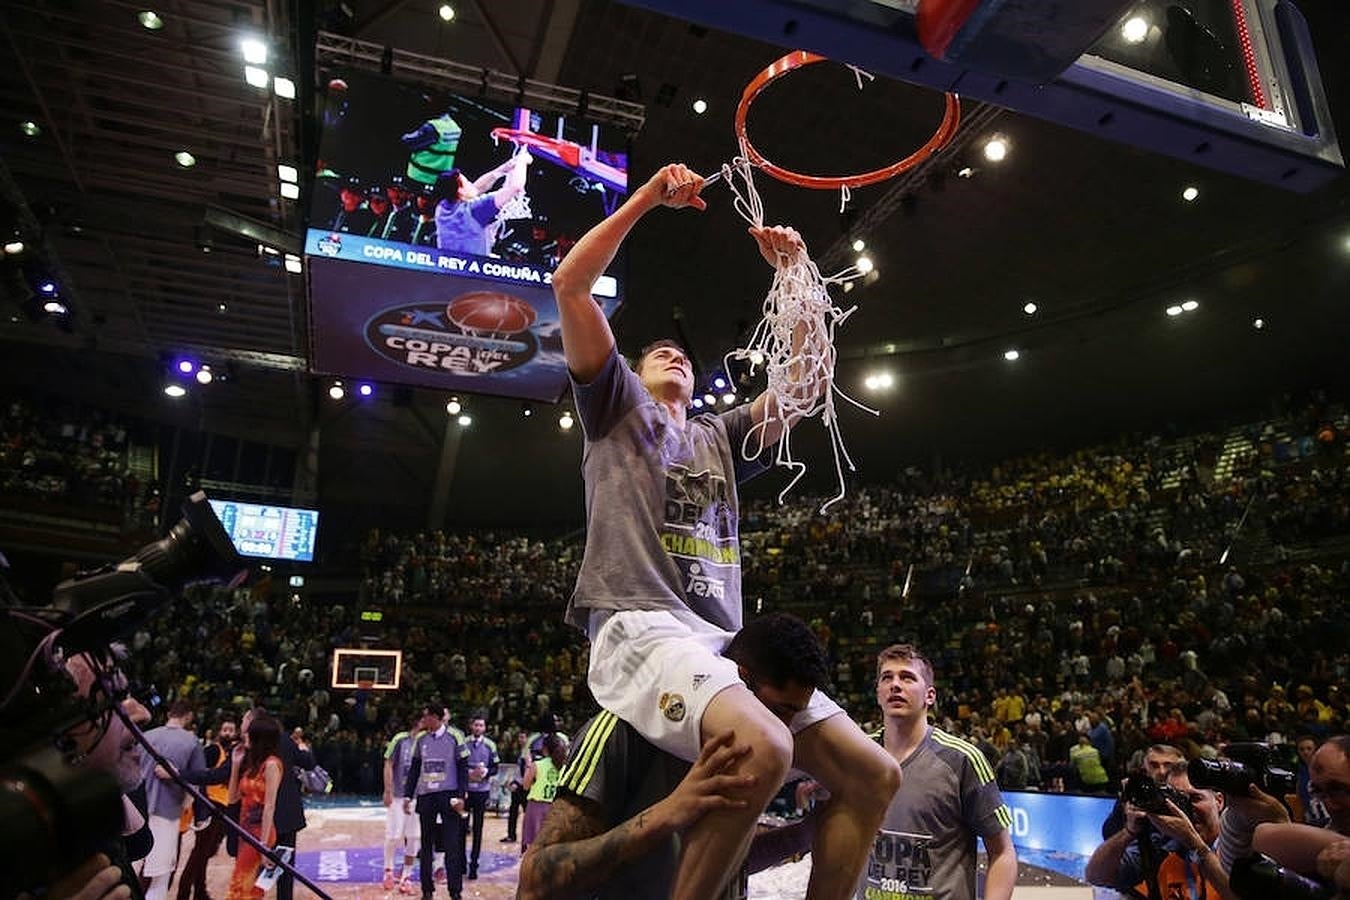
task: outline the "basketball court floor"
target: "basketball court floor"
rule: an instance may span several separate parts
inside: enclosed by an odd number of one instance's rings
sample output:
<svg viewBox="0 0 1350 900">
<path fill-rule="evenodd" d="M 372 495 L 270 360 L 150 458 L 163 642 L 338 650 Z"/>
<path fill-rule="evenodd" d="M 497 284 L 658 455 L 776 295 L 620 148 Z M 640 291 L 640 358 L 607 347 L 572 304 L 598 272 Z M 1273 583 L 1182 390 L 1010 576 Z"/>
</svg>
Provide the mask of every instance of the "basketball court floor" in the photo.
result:
<svg viewBox="0 0 1350 900">
<path fill-rule="evenodd" d="M 335 899 L 392 900 L 402 895 L 382 889 L 384 809 L 377 801 L 338 798 L 328 801 L 306 801 L 308 827 L 300 834 L 299 869 Z M 464 882 L 464 900 L 508 900 L 515 896 L 520 854 L 519 844 L 501 842 L 506 833 L 506 818 L 489 813 L 485 825 L 478 880 Z M 1093 890 L 1049 868 L 1022 863 L 1016 896 L 1021 900 L 1091 900 Z M 760 873 L 750 880 L 750 897 L 754 900 L 796 900 L 803 897 L 810 866 L 809 858 Z M 212 897 L 224 897 L 234 861 L 221 849 L 208 868 L 208 891 Z M 193 837 L 185 834 L 180 855 L 180 866 L 187 859 Z M 313 895 L 297 883 L 295 895 L 299 900 Z M 437 884 L 435 897 L 446 897 L 445 885 Z M 420 899 L 420 888 L 409 896 Z"/>
</svg>

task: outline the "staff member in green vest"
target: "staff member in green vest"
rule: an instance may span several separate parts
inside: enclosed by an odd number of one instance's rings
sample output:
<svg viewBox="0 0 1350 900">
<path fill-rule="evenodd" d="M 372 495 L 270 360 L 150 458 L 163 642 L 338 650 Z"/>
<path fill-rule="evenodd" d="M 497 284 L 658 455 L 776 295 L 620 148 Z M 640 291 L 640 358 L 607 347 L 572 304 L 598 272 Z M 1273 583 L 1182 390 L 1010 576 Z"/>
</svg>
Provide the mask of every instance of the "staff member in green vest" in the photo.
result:
<svg viewBox="0 0 1350 900">
<path fill-rule="evenodd" d="M 566 762 L 569 748 L 567 736 L 560 732 L 552 732 L 544 737 L 545 756 L 525 771 L 524 786 L 528 791 L 528 798 L 521 835 L 521 850 L 522 854 L 528 849 L 548 813 L 556 793 L 560 773 Z"/>
<path fill-rule="evenodd" d="M 440 175 L 454 168 L 456 154 L 462 131 L 461 127 L 448 113 L 429 119 L 417 128 L 401 137 L 401 142 L 411 150 L 406 171 L 408 177 L 423 184 L 435 184 Z"/>
</svg>

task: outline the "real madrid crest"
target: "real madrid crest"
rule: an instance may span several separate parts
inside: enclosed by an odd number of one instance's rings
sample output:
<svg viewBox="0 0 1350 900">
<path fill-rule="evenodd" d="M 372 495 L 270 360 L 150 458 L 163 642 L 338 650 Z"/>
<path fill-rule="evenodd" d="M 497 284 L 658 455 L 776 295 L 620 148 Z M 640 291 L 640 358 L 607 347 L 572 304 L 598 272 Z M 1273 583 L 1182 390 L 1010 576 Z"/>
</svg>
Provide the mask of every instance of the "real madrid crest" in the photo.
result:
<svg viewBox="0 0 1350 900">
<path fill-rule="evenodd" d="M 683 696 L 675 693 L 664 693 L 659 698 L 658 705 L 665 717 L 672 722 L 679 722 L 684 719 L 686 710 Z"/>
</svg>

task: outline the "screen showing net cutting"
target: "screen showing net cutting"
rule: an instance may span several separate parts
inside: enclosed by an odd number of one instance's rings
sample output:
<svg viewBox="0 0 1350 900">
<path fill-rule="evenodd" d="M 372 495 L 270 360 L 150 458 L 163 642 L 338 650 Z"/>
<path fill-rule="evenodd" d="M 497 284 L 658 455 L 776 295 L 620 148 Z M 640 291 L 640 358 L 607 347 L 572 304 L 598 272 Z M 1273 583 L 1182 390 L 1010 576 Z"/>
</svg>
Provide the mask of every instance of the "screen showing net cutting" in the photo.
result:
<svg viewBox="0 0 1350 900">
<path fill-rule="evenodd" d="M 319 515 L 317 510 L 247 503 L 225 500 L 211 500 L 211 505 L 238 552 L 244 556 L 312 562 Z"/>
<path fill-rule="evenodd" d="M 327 374 L 555 402 L 568 386 L 552 285 L 552 272 L 582 234 L 614 210 L 627 195 L 628 139 L 622 132 L 565 114 L 549 113 L 408 85 L 387 77 L 354 72 L 328 81 L 324 125 L 306 240 L 314 369 Z M 620 256 L 593 289 L 607 316 L 622 303 L 624 262 Z"/>
</svg>

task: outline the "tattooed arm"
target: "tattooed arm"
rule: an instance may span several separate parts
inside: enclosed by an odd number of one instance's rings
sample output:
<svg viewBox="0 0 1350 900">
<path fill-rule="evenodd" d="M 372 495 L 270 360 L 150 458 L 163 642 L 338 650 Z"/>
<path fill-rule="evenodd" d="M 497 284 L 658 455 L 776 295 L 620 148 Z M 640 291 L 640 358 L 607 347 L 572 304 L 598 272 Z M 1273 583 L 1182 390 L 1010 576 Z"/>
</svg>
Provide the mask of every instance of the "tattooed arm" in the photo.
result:
<svg viewBox="0 0 1350 900">
<path fill-rule="evenodd" d="M 748 752 L 748 746 L 733 746 L 734 735 L 729 731 L 710 740 L 703 748 L 698 761 L 670 795 L 606 832 L 601 805 L 592 800 L 565 793 L 558 793 L 536 839 L 522 859 L 516 900 L 566 900 L 583 897 L 606 882 L 619 868 L 655 850 L 673 834 L 688 827 L 711 810 L 744 807 L 744 801 L 733 798 L 735 793 L 753 783 L 753 777 L 724 774 Z"/>
</svg>

